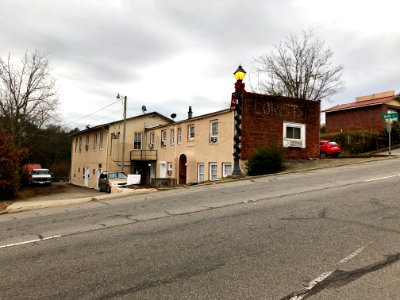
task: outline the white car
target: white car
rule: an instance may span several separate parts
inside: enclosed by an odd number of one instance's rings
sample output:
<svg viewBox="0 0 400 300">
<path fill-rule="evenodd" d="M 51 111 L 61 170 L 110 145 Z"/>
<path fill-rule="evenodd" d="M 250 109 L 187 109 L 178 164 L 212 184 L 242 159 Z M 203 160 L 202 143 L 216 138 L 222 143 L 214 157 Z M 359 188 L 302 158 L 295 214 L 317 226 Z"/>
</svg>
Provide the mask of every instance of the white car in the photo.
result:
<svg viewBox="0 0 400 300">
<path fill-rule="evenodd" d="M 104 192 L 110 193 L 111 191 L 111 187 L 126 187 L 127 183 L 127 176 L 124 172 L 118 171 L 115 172 L 102 172 L 100 175 L 98 183 L 100 192 L 101 191 L 106 191 Z"/>
</svg>

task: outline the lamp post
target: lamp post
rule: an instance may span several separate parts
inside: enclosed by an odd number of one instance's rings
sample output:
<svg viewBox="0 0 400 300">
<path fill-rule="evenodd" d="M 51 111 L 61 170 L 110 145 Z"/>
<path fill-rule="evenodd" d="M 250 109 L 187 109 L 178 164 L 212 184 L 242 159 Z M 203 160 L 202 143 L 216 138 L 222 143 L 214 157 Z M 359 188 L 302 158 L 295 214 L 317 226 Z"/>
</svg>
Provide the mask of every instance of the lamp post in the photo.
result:
<svg viewBox="0 0 400 300">
<path fill-rule="evenodd" d="M 116 98 L 118 99 L 123 98 L 124 102 L 124 109 L 123 116 L 124 120 L 123 127 L 123 134 L 122 151 L 122 157 L 121 168 L 121 172 L 123 172 L 124 168 L 124 164 L 125 148 L 126 130 L 126 112 L 127 100 L 127 96 L 122 96 L 119 94 L 117 94 Z"/>
<path fill-rule="evenodd" d="M 233 169 L 232 176 L 238 177 L 243 175 L 240 168 L 241 139 L 241 126 L 242 104 L 242 94 L 244 90 L 244 86 L 243 79 L 246 73 L 244 69 L 239 65 L 238 69 L 234 73 L 235 79 L 237 80 L 235 84 L 235 89 L 234 98 L 236 99 L 234 119 L 235 120 L 234 135 L 234 151 L 233 155 L 234 159 L 234 165 Z"/>
</svg>

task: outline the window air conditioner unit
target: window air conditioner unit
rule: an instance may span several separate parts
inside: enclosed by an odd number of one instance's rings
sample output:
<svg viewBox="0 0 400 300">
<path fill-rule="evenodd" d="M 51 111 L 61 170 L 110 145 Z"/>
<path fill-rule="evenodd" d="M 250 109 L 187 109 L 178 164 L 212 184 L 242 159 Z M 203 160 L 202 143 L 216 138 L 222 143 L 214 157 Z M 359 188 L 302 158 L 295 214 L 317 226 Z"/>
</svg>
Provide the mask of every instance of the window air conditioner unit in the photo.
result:
<svg viewBox="0 0 400 300">
<path fill-rule="evenodd" d="M 303 143 L 302 144 L 302 140 L 288 140 L 288 147 L 302 147 Z"/>
<path fill-rule="evenodd" d="M 154 148 L 154 144 L 152 143 L 151 143 L 148 145 L 150 149 L 153 149 Z"/>
<path fill-rule="evenodd" d="M 218 138 L 216 137 L 211 137 L 210 139 L 210 143 L 216 143 L 218 140 Z"/>
<path fill-rule="evenodd" d="M 168 170 L 167 173 L 168 176 L 172 176 L 172 170 Z"/>
<path fill-rule="evenodd" d="M 166 145 L 166 141 L 161 141 L 161 147 L 165 147 Z"/>
</svg>

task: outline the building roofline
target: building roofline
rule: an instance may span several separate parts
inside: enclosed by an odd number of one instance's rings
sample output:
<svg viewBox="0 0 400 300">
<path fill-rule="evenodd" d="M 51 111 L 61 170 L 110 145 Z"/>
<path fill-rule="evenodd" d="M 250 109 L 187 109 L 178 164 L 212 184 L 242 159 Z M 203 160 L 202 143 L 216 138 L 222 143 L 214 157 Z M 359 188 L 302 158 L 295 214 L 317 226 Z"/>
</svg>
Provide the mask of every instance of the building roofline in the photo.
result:
<svg viewBox="0 0 400 300">
<path fill-rule="evenodd" d="M 373 106 L 385 104 L 399 97 L 400 95 L 398 94 L 396 95 L 368 100 L 363 101 L 353 102 L 342 104 L 337 105 L 321 111 L 324 112 L 331 112 L 347 110 L 355 109 L 364 107 L 368 107 Z"/>
<path fill-rule="evenodd" d="M 99 129 L 104 127 L 108 127 L 116 123 L 119 123 L 125 121 L 122 119 L 120 120 L 114 121 L 107 123 L 102 124 L 92 127 L 81 130 L 78 132 L 72 134 L 69 136 L 72 136 Z M 162 118 L 167 121 L 171 123 L 173 123 L 175 122 L 171 119 L 155 111 L 153 112 L 151 112 L 135 116 L 127 118 L 126 121 L 127 121 L 153 115 L 157 115 L 158 117 Z"/>
<path fill-rule="evenodd" d="M 186 119 L 168 124 L 159 125 L 151 128 L 147 128 L 146 130 L 158 129 L 159 128 L 167 127 L 173 124 L 176 125 L 178 125 L 184 123 L 189 123 L 192 121 L 194 121 L 206 118 L 220 115 L 231 112 L 232 111 L 228 108 L 229 109 L 225 109 L 209 113 Z"/>
</svg>

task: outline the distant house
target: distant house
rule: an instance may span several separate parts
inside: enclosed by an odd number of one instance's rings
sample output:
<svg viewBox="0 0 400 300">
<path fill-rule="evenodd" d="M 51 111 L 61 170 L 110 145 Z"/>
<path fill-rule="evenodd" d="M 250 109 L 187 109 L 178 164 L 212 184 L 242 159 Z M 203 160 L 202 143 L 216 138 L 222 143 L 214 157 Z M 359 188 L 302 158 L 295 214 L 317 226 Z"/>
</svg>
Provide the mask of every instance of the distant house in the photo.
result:
<svg viewBox="0 0 400 300">
<path fill-rule="evenodd" d="M 386 92 L 380 93 L 360 97 L 357 97 L 354 102 L 334 106 L 323 111 L 325 112 L 326 124 L 326 133 L 344 132 L 365 131 L 378 132 L 386 128 L 385 120 L 381 119 L 381 115 L 392 112 L 400 112 L 400 94 L 396 95 L 394 91 L 390 91 Z"/>
<path fill-rule="evenodd" d="M 153 184 L 161 181 L 185 184 L 219 180 L 232 174 L 233 165 L 234 125 L 234 111 L 226 109 L 194 117 L 190 106 L 187 119 L 176 122 L 156 113 L 146 114 L 128 119 L 125 146 L 124 164 L 122 168 L 122 121 L 105 124 L 73 134 L 71 165 L 71 183 L 78 185 L 97 188 L 97 180 L 101 171 L 113 171 L 122 169 L 128 174 L 141 174 L 142 184 Z M 285 148 L 285 158 L 306 158 L 319 157 L 320 102 L 251 93 L 245 93 L 243 97 L 241 146 L 241 165 L 243 169 L 244 164 L 259 147 L 277 146 Z"/>
</svg>

